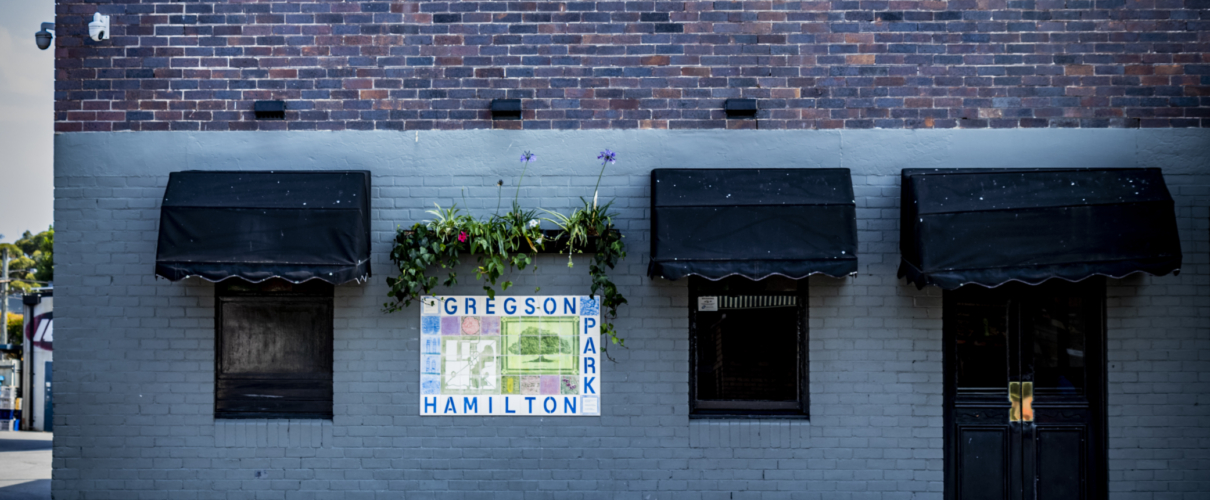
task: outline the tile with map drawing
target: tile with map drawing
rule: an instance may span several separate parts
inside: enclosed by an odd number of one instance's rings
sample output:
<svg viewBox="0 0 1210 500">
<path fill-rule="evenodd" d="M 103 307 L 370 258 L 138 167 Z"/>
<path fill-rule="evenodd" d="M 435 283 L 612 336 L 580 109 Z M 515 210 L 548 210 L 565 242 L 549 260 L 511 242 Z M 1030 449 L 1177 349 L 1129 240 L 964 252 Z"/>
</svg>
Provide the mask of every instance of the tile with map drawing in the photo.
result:
<svg viewBox="0 0 1210 500">
<path fill-rule="evenodd" d="M 447 339 L 442 345 L 442 393 L 447 394 L 496 394 L 500 392 L 499 385 L 500 371 L 498 367 L 499 340 L 495 338 L 463 338 Z"/>
</svg>

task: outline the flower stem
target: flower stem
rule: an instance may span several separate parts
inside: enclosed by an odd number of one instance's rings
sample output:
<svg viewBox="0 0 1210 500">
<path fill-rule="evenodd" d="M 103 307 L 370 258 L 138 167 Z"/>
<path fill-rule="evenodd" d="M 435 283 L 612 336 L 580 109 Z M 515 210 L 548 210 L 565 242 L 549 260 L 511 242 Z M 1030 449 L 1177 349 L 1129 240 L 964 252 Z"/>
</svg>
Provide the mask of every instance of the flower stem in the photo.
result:
<svg viewBox="0 0 1210 500">
<path fill-rule="evenodd" d="M 514 198 L 514 203 L 516 203 L 519 197 L 519 191 L 526 172 L 528 167 L 529 160 L 525 160 L 525 166 L 518 182 L 516 192 Z"/>
<path fill-rule="evenodd" d="M 603 161 L 601 170 L 598 177 L 596 184 L 594 187 L 593 208 L 595 209 L 597 205 L 597 196 L 600 182 L 602 178 L 605 167 L 608 162 L 607 159 Z"/>
</svg>

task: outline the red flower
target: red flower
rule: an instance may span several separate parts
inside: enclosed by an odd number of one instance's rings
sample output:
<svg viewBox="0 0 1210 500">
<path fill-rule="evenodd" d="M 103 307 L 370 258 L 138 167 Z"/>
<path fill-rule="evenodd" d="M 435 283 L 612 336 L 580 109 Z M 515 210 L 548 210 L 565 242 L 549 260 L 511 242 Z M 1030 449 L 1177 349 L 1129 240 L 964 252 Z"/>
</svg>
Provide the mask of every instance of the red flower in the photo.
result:
<svg viewBox="0 0 1210 500">
<path fill-rule="evenodd" d="M 464 231 L 458 235 L 458 241 L 461 242 L 466 242 L 468 237 L 466 232 Z"/>
</svg>

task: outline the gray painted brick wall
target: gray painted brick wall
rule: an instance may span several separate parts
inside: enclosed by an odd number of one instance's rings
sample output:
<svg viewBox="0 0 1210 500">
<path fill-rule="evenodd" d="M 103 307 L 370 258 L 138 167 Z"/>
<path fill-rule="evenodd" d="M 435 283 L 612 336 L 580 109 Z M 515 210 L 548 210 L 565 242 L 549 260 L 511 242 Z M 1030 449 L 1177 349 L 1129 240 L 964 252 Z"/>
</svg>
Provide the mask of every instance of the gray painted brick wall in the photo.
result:
<svg viewBox="0 0 1210 500">
<path fill-rule="evenodd" d="M 1176 201 L 1185 262 L 1180 276 L 1110 279 L 1108 311 L 1110 489 L 1113 500 L 1190 500 L 1210 495 L 1210 224 L 1210 133 L 1197 130 L 1011 131 L 658 132 L 654 131 L 550 132 L 134 133 L 59 135 L 56 142 L 57 373 L 53 488 L 57 499 L 200 499 L 591 498 L 897 500 L 943 497 L 941 294 L 936 288 L 919 291 L 897 279 L 899 170 L 906 167 L 1162 166 Z M 432 203 L 464 203 L 481 215 L 495 209 L 500 178 L 506 207 L 521 170 L 516 158 L 522 148 L 540 154 L 521 187 L 521 205 L 563 209 L 590 193 L 596 177 L 595 153 L 606 146 L 620 153 L 602 181 L 602 199 L 614 198 L 630 253 L 614 273 L 629 301 L 617 323 L 630 348 L 609 350 L 616 363 L 605 363 L 601 418 L 481 417 L 418 417 L 418 310 L 384 315 L 389 244 L 396 228 L 427 219 Z M 322 169 L 369 169 L 373 171 L 373 278 L 367 285 L 342 285 L 336 290 L 334 419 L 329 422 L 283 421 L 216 422 L 213 418 L 213 285 L 193 279 L 175 283 L 153 277 L 158 207 L 169 172 L 187 169 Z M 649 169 L 679 167 L 844 167 L 852 169 L 857 204 L 860 270 L 855 278 L 810 278 L 810 421 L 696 421 L 688 419 L 688 339 L 686 283 L 647 279 Z M 515 293 L 583 294 L 588 288 L 586 257 L 568 271 L 565 256 L 542 256 L 537 271 L 517 273 Z M 452 293 L 481 294 L 477 284 L 464 280 Z"/>
</svg>

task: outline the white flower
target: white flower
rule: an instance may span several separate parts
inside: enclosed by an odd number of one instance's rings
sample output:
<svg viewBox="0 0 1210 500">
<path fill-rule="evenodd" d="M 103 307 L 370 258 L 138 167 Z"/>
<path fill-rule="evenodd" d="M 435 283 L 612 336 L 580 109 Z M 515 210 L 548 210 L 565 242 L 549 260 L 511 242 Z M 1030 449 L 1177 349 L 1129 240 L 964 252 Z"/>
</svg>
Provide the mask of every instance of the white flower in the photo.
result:
<svg viewBox="0 0 1210 500">
<path fill-rule="evenodd" d="M 533 228 L 538 226 L 540 223 L 538 220 L 534 219 L 530 221 L 529 220 L 528 226 L 529 228 Z"/>
</svg>

